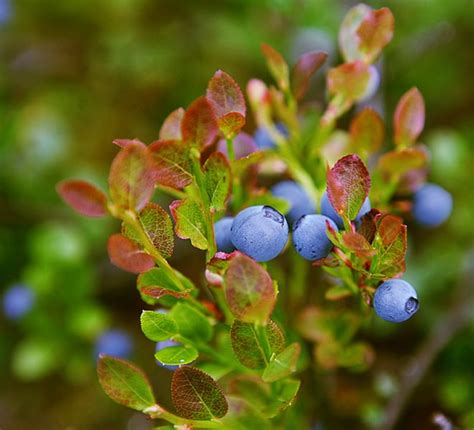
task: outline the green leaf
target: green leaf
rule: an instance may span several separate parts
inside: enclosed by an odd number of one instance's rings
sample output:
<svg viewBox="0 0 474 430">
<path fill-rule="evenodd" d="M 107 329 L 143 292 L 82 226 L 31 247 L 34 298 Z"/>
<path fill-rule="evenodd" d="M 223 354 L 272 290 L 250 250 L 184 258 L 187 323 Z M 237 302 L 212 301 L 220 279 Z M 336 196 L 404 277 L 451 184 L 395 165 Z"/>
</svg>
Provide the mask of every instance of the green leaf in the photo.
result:
<svg viewBox="0 0 474 430">
<path fill-rule="evenodd" d="M 107 215 L 107 198 L 103 192 L 93 185 L 85 181 L 79 180 L 66 180 L 59 183 L 56 188 L 58 193 L 65 202 L 81 215 L 92 217 L 101 217 Z"/>
<path fill-rule="evenodd" d="M 175 282 L 175 280 L 168 275 L 168 273 L 160 268 L 156 268 L 156 267 L 140 274 L 137 280 L 137 287 L 144 301 L 149 304 L 154 305 L 158 303 L 158 299 L 166 295 L 170 295 L 175 297 L 189 294 L 195 288 L 188 282 L 188 289 L 181 291 L 179 287 Z"/>
<path fill-rule="evenodd" d="M 155 169 L 155 177 L 158 184 L 176 189 L 181 189 L 188 185 L 193 181 L 192 166 L 189 149 L 183 142 L 175 140 L 161 140 L 152 143 L 149 147 L 150 152 L 153 158 Z"/>
<path fill-rule="evenodd" d="M 289 407 L 293 402 L 299 390 L 301 383 L 299 380 L 288 378 L 289 379 L 281 380 L 279 384 L 275 386 L 275 391 L 272 396 L 272 399 L 266 404 L 264 409 L 263 414 L 268 417 L 275 417 Z"/>
<path fill-rule="evenodd" d="M 155 353 L 155 358 L 163 364 L 168 365 L 182 365 L 190 363 L 194 361 L 198 358 L 199 354 L 197 350 L 193 346 L 189 345 L 178 345 L 164 348 Z"/>
<path fill-rule="evenodd" d="M 175 231 L 178 236 L 183 239 L 190 239 L 193 246 L 204 251 L 208 248 L 206 220 L 204 213 L 204 209 L 201 204 L 189 198 L 182 200 L 178 200 L 171 203 L 170 208 L 173 217 L 175 221 Z"/>
<path fill-rule="evenodd" d="M 273 77 L 277 83 L 279 88 L 284 92 L 288 91 L 290 86 L 289 79 L 289 69 L 287 64 L 279 52 L 278 52 L 268 44 L 262 44 L 261 49 L 263 53 L 266 58 L 268 68 Z"/>
<path fill-rule="evenodd" d="M 368 195 L 370 187 L 370 177 L 366 167 L 360 158 L 355 153 L 341 158 L 327 174 L 327 187 L 329 199 L 332 205 L 339 214 L 347 217 L 351 220 L 355 219 L 363 203 Z"/>
<path fill-rule="evenodd" d="M 360 111 L 351 122 L 350 127 L 350 131 L 351 145 L 356 152 L 369 155 L 379 150 L 384 141 L 385 131 L 383 121 L 378 113 L 371 108 L 367 107 Z"/>
<path fill-rule="evenodd" d="M 300 56 L 292 71 L 291 79 L 292 91 L 296 99 L 299 100 L 303 98 L 309 88 L 310 79 L 314 74 L 322 65 L 327 60 L 327 53 L 320 51 L 311 51 Z"/>
<path fill-rule="evenodd" d="M 218 126 L 217 119 L 210 103 L 204 96 L 197 99 L 189 106 L 184 115 L 181 125 L 182 136 L 185 144 L 198 147 L 200 150 L 211 144 L 214 140 L 218 133 Z"/>
<path fill-rule="evenodd" d="M 126 271 L 139 274 L 150 269 L 155 265 L 154 261 L 150 255 L 142 251 L 140 247 L 135 242 L 120 234 L 115 234 L 109 237 L 107 248 L 110 260 L 114 265 Z"/>
<path fill-rule="evenodd" d="M 200 420 L 209 420 L 215 418 L 221 418 L 226 415 L 228 409 L 228 405 L 221 388 L 217 384 L 210 376 L 198 369 L 190 366 L 184 366 L 179 368 L 174 372 L 172 382 L 172 401 L 179 415 L 187 419 Z"/>
<path fill-rule="evenodd" d="M 251 323 L 262 323 L 268 320 L 274 307 L 276 299 L 276 289 L 268 272 L 251 258 L 239 252 L 235 252 L 229 264 L 224 276 L 225 293 L 227 302 L 232 312 L 236 318 L 244 322 Z"/>
<path fill-rule="evenodd" d="M 204 165 L 204 182 L 207 194 L 209 198 L 210 208 L 217 211 L 225 209 L 227 200 L 229 196 L 231 188 L 231 175 L 229 163 L 224 155 L 220 152 L 214 152 L 206 161 Z"/>
<path fill-rule="evenodd" d="M 240 362 L 245 366 L 252 369 L 257 369 L 265 367 L 272 353 L 278 354 L 284 347 L 285 340 L 282 332 L 276 323 L 270 320 L 265 327 L 270 356 L 268 356 L 266 351 L 267 347 L 262 344 L 263 341 L 257 333 L 253 324 L 245 323 L 235 319 L 230 333 L 233 351 Z"/>
<path fill-rule="evenodd" d="M 161 129 L 160 127 L 159 136 L 160 140 L 182 140 L 181 127 L 181 123 L 183 119 L 185 112 L 186 111 L 181 107 L 170 113 L 163 123 Z"/>
<path fill-rule="evenodd" d="M 270 430 L 274 428 L 272 424 L 262 415 L 260 410 L 252 403 L 240 397 L 234 396 L 227 396 L 229 407 L 228 413 L 222 420 L 223 428 L 235 430 L 248 430 L 252 429 L 265 430 Z"/>
<path fill-rule="evenodd" d="M 168 258 L 172 255 L 174 246 L 174 238 L 172 222 L 167 212 L 158 205 L 154 203 L 150 203 L 138 214 L 138 219 L 148 237 L 155 247 L 163 257 Z M 122 234 L 127 237 L 141 244 L 140 236 L 131 225 L 124 223 L 122 225 Z M 143 242 L 141 245 L 144 246 Z"/>
<path fill-rule="evenodd" d="M 154 191 L 155 182 L 153 161 L 147 147 L 141 141 L 130 141 L 117 155 L 114 159 L 111 166 L 109 177 L 109 192 L 113 203 L 123 209 L 129 209 L 139 211 L 144 208 L 149 201 Z"/>
<path fill-rule="evenodd" d="M 194 307 L 186 303 L 177 303 L 171 310 L 169 314 L 177 324 L 179 334 L 189 339 L 199 342 L 207 342 L 212 339 L 213 331 L 211 324 L 205 315 L 200 311 Z"/>
<path fill-rule="evenodd" d="M 173 318 L 165 314 L 153 311 L 143 311 L 140 317 L 141 329 L 145 336 L 149 339 L 155 342 L 163 341 L 169 339 L 178 333 L 178 327 Z"/>
<path fill-rule="evenodd" d="M 394 115 L 394 131 L 395 143 L 398 145 L 406 145 L 414 143 L 423 130 L 425 119 L 425 106 L 423 97 L 417 88 L 412 88 L 402 96 L 396 108 Z"/>
<path fill-rule="evenodd" d="M 345 63 L 329 70 L 327 77 L 327 86 L 330 95 L 339 95 L 345 101 L 354 101 L 362 99 L 365 97 L 370 86 L 371 80 L 371 71 L 368 65 L 361 61 L 357 61 L 350 63 Z"/>
<path fill-rule="evenodd" d="M 103 389 L 110 398 L 116 402 L 123 405 L 136 410 L 142 411 L 156 404 L 151 386 L 146 376 L 141 369 L 124 360 L 101 354 L 98 361 L 97 371 L 100 383 Z"/>
<path fill-rule="evenodd" d="M 296 371 L 296 366 L 301 350 L 300 344 L 295 342 L 291 344 L 273 358 L 272 361 L 268 364 L 263 373 L 262 378 L 265 382 L 273 382 L 286 377 Z"/>
</svg>

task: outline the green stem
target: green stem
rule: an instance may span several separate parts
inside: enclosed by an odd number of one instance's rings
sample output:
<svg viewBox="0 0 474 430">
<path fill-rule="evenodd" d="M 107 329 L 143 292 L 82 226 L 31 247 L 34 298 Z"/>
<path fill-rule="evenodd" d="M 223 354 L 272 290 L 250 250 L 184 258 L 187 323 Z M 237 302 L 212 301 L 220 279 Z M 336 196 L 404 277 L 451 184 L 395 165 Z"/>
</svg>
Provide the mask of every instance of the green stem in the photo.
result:
<svg viewBox="0 0 474 430">
<path fill-rule="evenodd" d="M 215 299 L 220 308 L 224 315 L 226 323 L 231 326 L 234 320 L 234 317 L 231 311 L 225 298 L 224 292 L 223 288 L 222 288 L 217 287 L 212 289 Z"/>
<path fill-rule="evenodd" d="M 235 154 L 233 142 L 233 139 L 226 138 L 226 144 L 227 146 L 228 158 L 231 163 L 235 158 Z"/>
<path fill-rule="evenodd" d="M 271 347 L 269 343 L 266 328 L 267 327 L 263 325 L 255 322 L 254 327 L 255 331 L 264 351 L 264 356 L 266 364 L 268 364 L 272 354 Z"/>
<path fill-rule="evenodd" d="M 164 409 L 160 405 L 155 405 L 142 411 L 152 419 L 162 419 L 167 421 L 175 425 L 185 425 L 190 426 L 193 428 L 222 428 L 222 423 L 214 419 L 209 421 L 196 420 L 192 420 L 180 417 Z"/>
</svg>

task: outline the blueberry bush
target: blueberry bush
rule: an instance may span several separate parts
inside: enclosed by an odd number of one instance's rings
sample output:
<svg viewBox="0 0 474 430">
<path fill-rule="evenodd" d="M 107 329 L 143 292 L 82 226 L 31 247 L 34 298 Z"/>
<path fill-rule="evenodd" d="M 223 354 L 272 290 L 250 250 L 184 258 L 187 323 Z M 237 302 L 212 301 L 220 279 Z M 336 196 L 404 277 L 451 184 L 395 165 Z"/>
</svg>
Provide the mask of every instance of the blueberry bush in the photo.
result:
<svg viewBox="0 0 474 430">
<path fill-rule="evenodd" d="M 378 58 L 394 34 L 394 18 L 389 8 L 373 9 L 361 3 L 348 11 L 338 34 L 343 63 L 326 71 L 327 100 L 312 100 L 309 96 L 312 75 L 322 72 L 328 53 L 313 50 L 302 54 L 291 68 L 280 53 L 265 43 L 261 48 L 274 84 L 251 78 L 243 90 L 229 74 L 219 70 L 211 78 L 204 94 L 185 108 L 177 108 L 164 120 L 157 140 L 148 145 L 137 139 L 115 139 L 118 152 L 110 165 L 108 195 L 94 185 L 81 179 L 66 179 L 57 185 L 58 194 L 77 212 L 88 217 L 114 217 L 120 222 L 120 230 L 108 237 L 107 250 L 112 264 L 137 276 L 137 292 L 145 304 L 138 322 L 145 337 L 156 345 L 154 359 L 173 374 L 169 389 L 174 411 L 157 402 L 151 383 L 140 367 L 126 360 L 133 346 L 126 335 L 118 331 L 105 332 L 97 341 L 97 371 L 100 385 L 113 401 L 146 414 L 160 428 L 284 429 L 310 428 L 315 422 L 311 405 L 319 368 L 363 372 L 371 366 L 376 351 L 358 334 L 374 316 L 397 324 L 414 316 L 420 307 L 416 291 L 403 277 L 407 247 L 407 220 L 435 228 L 449 217 L 453 203 L 449 192 L 427 182 L 429 157 L 426 147 L 418 141 L 426 122 L 423 95 L 414 87 L 401 94 L 391 123 L 386 126 L 379 112 L 367 105 L 380 83 Z M 203 253 L 200 281 L 191 280 L 169 263 L 175 247 L 175 235 Z M 155 190 L 174 198 L 168 209 L 154 201 Z M 13 299 L 9 309 L 24 311 L 33 299 Z M 321 285 L 309 285 L 309 271 L 320 271 Z M 241 131 L 247 121 L 256 123 L 254 138 Z"/>
</svg>

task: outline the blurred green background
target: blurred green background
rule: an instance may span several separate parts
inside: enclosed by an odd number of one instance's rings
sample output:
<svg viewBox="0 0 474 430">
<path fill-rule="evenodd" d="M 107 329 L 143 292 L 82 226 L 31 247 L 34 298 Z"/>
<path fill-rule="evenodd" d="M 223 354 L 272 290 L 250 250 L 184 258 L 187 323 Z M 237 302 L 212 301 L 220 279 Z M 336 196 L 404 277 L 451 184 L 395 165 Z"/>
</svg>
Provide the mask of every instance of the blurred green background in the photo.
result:
<svg viewBox="0 0 474 430">
<path fill-rule="evenodd" d="M 139 138 L 145 142 L 156 140 L 161 122 L 172 109 L 184 107 L 204 91 L 210 77 L 219 68 L 231 74 L 243 88 L 252 76 L 270 81 L 260 50 L 261 41 L 275 46 L 292 62 L 300 52 L 315 49 L 328 50 L 332 64 L 338 61 L 337 30 L 347 9 L 358 2 L 337 0 L 94 0 L 0 0 L 0 288 L 2 293 L 14 285 L 23 284 L 35 293 L 33 309 L 21 318 L 12 319 L 0 314 L 0 428 L 5 429 L 149 429 L 151 425 L 135 414 L 110 402 L 96 383 L 94 344 L 105 329 L 125 330 L 133 341 L 133 358 L 148 370 L 162 396 L 167 396 L 169 373 L 153 364 L 153 345 L 141 336 L 137 320 L 142 307 L 132 277 L 111 266 L 106 255 L 106 238 L 118 226 L 112 221 L 82 219 L 61 203 L 53 187 L 66 176 L 90 179 L 105 188 L 108 166 L 117 149 L 110 143 L 117 137 Z M 314 418 L 327 429 L 368 428 L 378 423 L 384 402 L 397 390 L 395 376 L 401 361 L 410 357 L 439 319 L 448 312 L 456 288 L 473 279 L 474 125 L 474 5 L 471 0 L 396 0 L 366 2 L 373 7 L 390 6 L 396 18 L 395 37 L 382 58 L 382 85 L 374 101 L 385 114 L 389 123 L 398 98 L 409 88 L 417 85 L 426 100 L 427 121 L 422 140 L 431 149 L 432 167 L 429 179 L 448 189 L 454 196 L 454 213 L 447 224 L 432 232 L 409 226 L 410 243 L 407 278 L 417 287 L 423 305 L 417 317 L 403 326 L 375 325 L 373 332 L 363 334 L 373 343 L 378 356 L 373 369 L 362 375 L 339 374 L 328 397 L 326 413 Z M 474 323 L 462 330 L 442 353 L 411 399 L 399 429 L 429 429 L 433 412 L 442 412 L 461 427 L 474 429 Z M 193 278 L 199 278 L 200 257 L 181 244 L 172 262 Z M 312 94 L 322 99 L 321 85 Z M 193 264 L 183 261 L 191 252 Z M 251 119 L 246 131 L 253 132 Z"/>
</svg>

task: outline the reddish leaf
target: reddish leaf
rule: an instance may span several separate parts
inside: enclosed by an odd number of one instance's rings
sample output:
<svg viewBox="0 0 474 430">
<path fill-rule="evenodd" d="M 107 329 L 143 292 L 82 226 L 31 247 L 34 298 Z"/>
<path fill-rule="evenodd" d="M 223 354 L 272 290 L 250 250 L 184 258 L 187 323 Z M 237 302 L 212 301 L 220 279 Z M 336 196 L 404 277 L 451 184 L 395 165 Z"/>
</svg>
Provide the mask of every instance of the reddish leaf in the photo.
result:
<svg viewBox="0 0 474 430">
<path fill-rule="evenodd" d="M 120 234 L 113 234 L 108 241 L 108 252 L 111 262 L 118 267 L 126 271 L 138 274 L 146 271 L 154 267 L 154 261 L 150 255 L 142 251 L 136 243 Z"/>
<path fill-rule="evenodd" d="M 266 59 L 269 70 L 281 90 L 285 92 L 289 89 L 289 71 L 288 66 L 286 62 L 279 52 L 267 44 L 262 44 L 261 49 Z"/>
<path fill-rule="evenodd" d="M 80 214 L 91 217 L 100 217 L 107 214 L 107 207 L 106 209 L 107 199 L 105 194 L 93 185 L 85 181 L 79 180 L 66 180 L 59 183 L 56 188 L 58 193 L 64 201 Z"/>
<path fill-rule="evenodd" d="M 388 152 L 382 155 L 378 161 L 378 168 L 384 173 L 390 175 L 402 175 L 412 170 L 421 168 L 425 166 L 428 160 L 428 154 L 424 149 L 415 147 L 413 148 L 405 148 L 398 150 Z"/>
<path fill-rule="evenodd" d="M 312 262 L 312 266 L 317 267 L 324 267 L 322 266 L 331 267 L 336 267 L 340 264 L 338 259 L 331 256 L 328 257 L 316 260 Z"/>
<path fill-rule="evenodd" d="M 204 97 L 200 97 L 193 102 L 188 108 L 184 115 L 181 125 L 181 130 L 184 142 L 196 146 L 201 149 L 211 144 L 217 135 L 218 131 L 218 123 L 210 102 Z"/>
<path fill-rule="evenodd" d="M 359 50 L 365 54 L 365 61 L 368 63 L 372 63 L 380 53 L 385 46 L 392 40 L 394 31 L 394 18 L 392 12 L 387 8 L 385 7 L 378 10 L 371 10 L 364 18 L 357 30 L 357 36 L 360 38 L 359 43 Z"/>
<path fill-rule="evenodd" d="M 335 68 L 330 69 L 327 76 L 327 86 L 330 94 L 333 95 L 339 94 L 346 100 L 352 101 L 364 98 L 370 85 L 371 73 L 368 65 L 361 61 L 357 61 L 350 63 L 345 63 Z"/>
<path fill-rule="evenodd" d="M 149 203 L 139 214 L 138 219 L 146 234 L 155 247 L 163 257 L 168 258 L 172 255 L 174 247 L 174 238 L 172 222 L 167 212 L 158 205 L 154 203 Z M 125 236 L 143 245 L 139 235 L 131 226 L 124 224 L 122 229 Z"/>
<path fill-rule="evenodd" d="M 371 8 L 364 4 L 358 4 L 348 11 L 341 24 L 339 34 L 339 43 L 341 51 L 346 62 L 351 62 L 357 60 L 362 60 L 364 57 L 363 53 L 359 50 L 360 39 L 357 35 L 357 32 L 364 18 L 371 13 Z"/>
<path fill-rule="evenodd" d="M 244 322 L 252 323 L 256 322 L 261 323 L 268 320 L 275 304 L 276 298 L 276 291 L 271 278 L 267 271 L 251 258 L 243 254 L 236 252 L 230 262 L 224 276 L 226 299 L 233 314 L 240 320 Z"/>
<path fill-rule="evenodd" d="M 114 204 L 124 209 L 141 210 L 149 202 L 154 190 L 154 185 L 153 162 L 147 147 L 142 143 L 138 141 L 130 141 L 117 155 L 112 163 L 109 176 L 109 189 L 111 198 Z"/>
<path fill-rule="evenodd" d="M 350 133 L 352 146 L 359 152 L 360 151 L 368 153 L 374 153 L 383 145 L 385 131 L 383 121 L 377 112 L 371 108 L 365 108 L 357 114 L 350 124 Z"/>
<path fill-rule="evenodd" d="M 356 154 L 351 154 L 340 159 L 328 173 L 327 178 L 327 187 L 329 199 L 332 205 L 339 214 L 347 216 L 351 220 L 355 219 L 367 196 L 370 188 L 370 177 L 367 169 L 361 159 Z"/>
<path fill-rule="evenodd" d="M 182 142 L 174 140 L 161 140 L 152 143 L 149 148 L 155 163 L 155 177 L 157 182 L 161 185 L 177 189 L 181 189 L 190 184 L 193 180 L 190 156 L 189 155 L 189 149 Z"/>
<path fill-rule="evenodd" d="M 172 382 L 172 401 L 179 415 L 185 418 L 195 420 L 210 420 L 214 418 L 221 418 L 227 413 L 228 405 L 223 393 L 218 384 L 208 375 L 199 369 L 189 366 L 183 366 L 174 371 Z"/>
<path fill-rule="evenodd" d="M 206 96 L 210 102 L 218 119 L 220 129 L 227 138 L 231 138 L 238 133 L 245 123 L 245 119 L 246 109 L 244 97 L 238 85 L 233 78 L 224 72 L 219 70 L 214 75 L 208 85 Z"/>
<path fill-rule="evenodd" d="M 408 145 L 414 143 L 424 128 L 425 114 L 425 107 L 423 97 L 417 88 L 412 88 L 402 96 L 397 106 L 394 116 L 394 131 L 395 143 L 398 145 Z"/>
<path fill-rule="evenodd" d="M 189 293 L 182 291 L 176 291 L 161 287 L 152 287 L 151 286 L 140 289 L 141 294 L 150 298 L 157 300 L 167 295 L 172 296 L 176 298 L 184 298 L 189 297 Z"/>
<path fill-rule="evenodd" d="M 342 233 L 342 240 L 345 245 L 353 252 L 354 252 L 356 256 L 361 257 L 369 257 L 374 255 L 374 250 L 371 246 L 369 242 L 365 238 L 365 237 L 358 233 L 350 231 Z"/>
<path fill-rule="evenodd" d="M 160 140 L 182 140 L 181 125 L 185 112 L 184 108 L 179 108 L 174 111 L 170 113 L 163 123 L 159 132 L 159 136 Z"/>
<path fill-rule="evenodd" d="M 142 142 L 137 139 L 114 139 L 112 143 L 122 148 L 124 148 L 131 145 L 139 144 Z"/>
<path fill-rule="evenodd" d="M 310 79 L 316 71 L 320 68 L 327 58 L 327 53 L 319 51 L 312 51 L 304 54 L 299 58 L 292 71 L 292 90 L 294 95 L 297 100 L 301 99 L 307 92 L 309 85 Z"/>
<path fill-rule="evenodd" d="M 387 246 L 394 242 L 401 230 L 403 225 L 403 220 L 399 217 L 393 215 L 387 214 L 382 217 L 379 223 L 378 232 L 381 238 L 384 245 Z"/>
<path fill-rule="evenodd" d="M 377 229 L 377 221 L 381 214 L 377 209 L 372 209 L 362 217 L 360 224 L 357 230 L 358 233 L 365 237 L 365 238 L 369 243 L 373 242 Z"/>
</svg>

